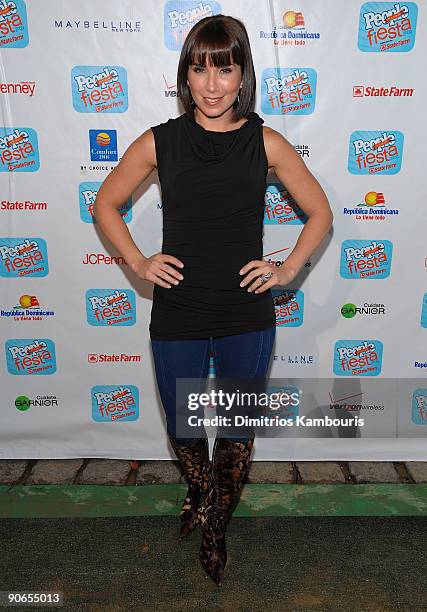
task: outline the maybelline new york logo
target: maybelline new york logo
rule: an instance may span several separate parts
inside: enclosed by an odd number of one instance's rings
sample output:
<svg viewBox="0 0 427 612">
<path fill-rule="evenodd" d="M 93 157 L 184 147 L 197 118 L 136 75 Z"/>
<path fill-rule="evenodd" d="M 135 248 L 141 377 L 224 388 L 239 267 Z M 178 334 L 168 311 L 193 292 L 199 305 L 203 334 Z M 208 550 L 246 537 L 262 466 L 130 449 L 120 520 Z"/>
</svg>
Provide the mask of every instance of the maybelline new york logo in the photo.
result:
<svg viewBox="0 0 427 612">
<path fill-rule="evenodd" d="M 402 132 L 395 130 L 384 130 L 382 131 L 354 131 L 350 136 L 349 142 L 348 163 L 348 169 L 351 174 L 394 174 L 400 171 L 402 162 L 403 152 L 404 137 Z"/>
<path fill-rule="evenodd" d="M 26 7 L 24 0 L 0 0 L 0 48 L 11 48 L 9 47 L 21 48 L 27 46 L 29 41 Z"/>
<path fill-rule="evenodd" d="M 391 2 L 367 2 L 362 5 L 360 10 L 358 42 L 358 48 L 365 52 L 406 52 L 413 48 L 415 41 L 418 9 L 414 2 L 399 3 Z"/>
<path fill-rule="evenodd" d="M 44 338 L 42 339 L 10 339 L 5 342 L 5 346 L 7 370 L 10 374 L 17 375 L 48 375 L 56 372 L 56 360 L 55 345 L 53 341 L 49 339 Z"/>
<path fill-rule="evenodd" d="M 134 421 L 138 419 L 139 415 L 139 395 L 138 388 L 133 385 L 99 385 L 93 387 L 91 391 L 92 405 L 92 417 L 94 421 L 101 422 L 110 422 L 118 420 L 125 421 Z"/>
<path fill-rule="evenodd" d="M 11 278 L 14 277 L 30 276 L 37 277 L 45 276 L 49 273 L 47 247 L 44 239 L 40 238 L 18 238 L 0 237 L 0 276 Z"/>
<path fill-rule="evenodd" d="M 90 181 L 79 183 L 79 201 L 80 217 L 83 222 L 88 223 L 96 223 L 96 220 L 94 216 L 94 205 L 97 194 L 102 182 Z M 119 210 L 123 220 L 128 224 L 132 219 L 132 198 L 131 195 Z"/>
<path fill-rule="evenodd" d="M 222 13 L 220 4 L 214 0 L 200 1 L 188 0 L 184 2 L 177 0 L 171 0 L 164 3 L 164 39 L 166 48 L 172 50 L 180 50 L 186 38 L 188 33 L 197 22 L 206 17 Z"/>
<path fill-rule="evenodd" d="M 261 78 L 261 111 L 266 114 L 277 115 L 281 114 L 302 115 L 313 113 L 315 107 L 316 93 L 317 74 L 315 70 L 311 68 L 267 68 L 263 70 Z"/>
<path fill-rule="evenodd" d="M 33 172 L 38 170 L 40 166 L 37 135 L 36 131 L 30 128 L 8 127 L 0 127 L 0 172 Z"/>
<path fill-rule="evenodd" d="M 301 290 L 283 289 L 273 289 L 271 290 L 276 316 L 276 326 L 285 327 L 295 327 L 303 325 L 304 313 L 304 295 Z"/>
<path fill-rule="evenodd" d="M 303 210 L 299 207 L 297 203 L 282 185 L 278 183 L 271 183 L 267 185 L 264 201 L 265 202 L 264 215 L 264 225 L 271 225 L 285 224 L 289 225 L 301 225 L 308 220 Z"/>
<path fill-rule="evenodd" d="M 360 279 L 380 279 L 388 277 L 390 273 L 392 254 L 392 243 L 388 240 L 376 241 L 378 240 L 346 240 L 342 242 L 340 268 L 340 273 L 343 278 Z"/>
<path fill-rule="evenodd" d="M 136 321 L 136 306 L 135 295 L 132 290 L 124 289 L 88 289 L 86 292 L 86 308 L 87 320 L 90 325 L 97 326 L 110 326 L 114 325 L 127 326 L 134 325 Z"/>
<path fill-rule="evenodd" d="M 128 96 L 127 73 L 124 67 L 118 66 L 75 66 L 71 72 L 71 82 L 73 106 L 76 111 L 83 113 L 120 113 L 125 112 L 128 108 Z"/>
<path fill-rule="evenodd" d="M 333 371 L 336 375 L 343 376 L 351 376 L 355 375 L 366 376 L 377 376 L 381 371 L 382 363 L 383 345 L 381 341 L 369 339 L 361 340 L 346 340 L 337 340 L 334 347 Z"/>
</svg>

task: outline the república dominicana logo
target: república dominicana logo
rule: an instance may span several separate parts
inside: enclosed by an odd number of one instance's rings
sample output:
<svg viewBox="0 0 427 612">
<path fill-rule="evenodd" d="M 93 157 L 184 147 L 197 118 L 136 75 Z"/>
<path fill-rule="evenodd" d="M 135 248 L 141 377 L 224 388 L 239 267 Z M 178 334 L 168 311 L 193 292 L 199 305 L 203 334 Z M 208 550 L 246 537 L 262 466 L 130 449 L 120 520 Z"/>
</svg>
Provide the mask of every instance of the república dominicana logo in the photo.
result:
<svg viewBox="0 0 427 612">
<path fill-rule="evenodd" d="M 360 11 L 359 24 L 358 47 L 363 52 L 406 52 L 414 48 L 418 9 L 414 2 L 397 3 L 393 2 L 367 2 L 362 5 Z"/>
</svg>

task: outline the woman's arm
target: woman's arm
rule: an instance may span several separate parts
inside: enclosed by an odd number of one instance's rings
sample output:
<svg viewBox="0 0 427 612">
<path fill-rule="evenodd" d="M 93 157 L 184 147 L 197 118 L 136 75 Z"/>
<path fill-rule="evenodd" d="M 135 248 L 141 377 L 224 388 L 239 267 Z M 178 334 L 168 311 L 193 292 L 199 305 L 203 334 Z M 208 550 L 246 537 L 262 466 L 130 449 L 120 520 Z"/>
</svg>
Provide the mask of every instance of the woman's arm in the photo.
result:
<svg viewBox="0 0 427 612">
<path fill-rule="evenodd" d="M 94 214 L 97 224 L 103 233 L 111 242 L 125 259 L 133 270 L 136 263 L 145 258 L 133 240 L 126 224 L 123 220 L 119 210 L 136 189 L 149 175 L 156 166 L 156 158 L 154 138 L 152 131 L 148 129 L 129 146 L 120 162 L 110 173 L 106 178 L 98 191 L 94 206 Z"/>
<path fill-rule="evenodd" d="M 301 269 L 316 249 L 332 225 L 333 215 L 327 197 L 319 183 L 307 167 L 298 153 L 290 143 L 278 132 L 268 127 L 264 127 L 264 141 L 269 167 L 272 167 L 281 182 L 307 216 L 308 220 L 305 224 L 292 251 L 285 261 L 286 268 L 293 269 L 296 275 Z"/>
<path fill-rule="evenodd" d="M 125 259 L 129 266 L 139 277 L 150 281 L 166 288 L 171 288 L 171 282 L 176 286 L 183 277 L 171 264 L 181 268 L 183 264 L 179 259 L 171 255 L 160 253 L 147 257 L 143 255 L 133 240 L 127 226 L 119 212 L 119 208 L 123 205 L 136 189 L 149 175 L 157 165 L 154 135 L 151 129 L 148 129 L 129 146 L 122 159 L 106 178 L 98 191 L 94 206 L 94 213 L 97 224 L 101 230 Z"/>
</svg>

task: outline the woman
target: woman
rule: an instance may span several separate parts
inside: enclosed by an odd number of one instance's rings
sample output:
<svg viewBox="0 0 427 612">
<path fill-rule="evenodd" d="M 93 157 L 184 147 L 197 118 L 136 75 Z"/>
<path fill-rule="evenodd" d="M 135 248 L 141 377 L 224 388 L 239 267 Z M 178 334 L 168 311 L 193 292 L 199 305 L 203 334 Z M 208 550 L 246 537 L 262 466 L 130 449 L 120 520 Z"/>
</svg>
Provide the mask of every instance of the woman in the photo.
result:
<svg viewBox="0 0 427 612">
<path fill-rule="evenodd" d="M 254 68 L 247 32 L 242 22 L 229 16 L 216 15 L 199 20 L 189 32 L 182 48 L 177 75 L 177 90 L 185 111 L 182 115 L 148 129 L 129 146 L 119 164 L 104 181 L 95 201 L 95 215 L 99 227 L 124 257 L 137 276 L 154 284 L 152 313 L 149 330 L 158 387 L 166 415 L 168 437 L 189 483 L 188 493 L 181 511 L 181 537 L 186 537 L 199 523 L 203 529 L 199 558 L 207 574 L 220 586 L 227 559 L 225 530 L 235 508 L 247 473 L 254 437 L 252 429 L 218 429 L 210 462 L 205 429 L 201 426 L 185 436 L 183 408 L 176 394 L 176 379 L 197 379 L 202 387 L 208 374 L 209 354 L 213 350 L 217 377 L 231 379 L 262 379 L 266 376 L 275 335 L 275 312 L 270 288 L 290 284 L 331 227 L 332 215 L 326 196 L 293 147 L 281 134 L 266 126 L 253 108 L 256 88 Z M 266 175 L 271 168 L 309 217 L 292 252 L 280 268 L 262 260 L 262 237 Z M 145 257 L 133 241 L 118 209 L 155 167 L 158 171 L 163 202 L 163 237 L 162 252 Z"/>
</svg>

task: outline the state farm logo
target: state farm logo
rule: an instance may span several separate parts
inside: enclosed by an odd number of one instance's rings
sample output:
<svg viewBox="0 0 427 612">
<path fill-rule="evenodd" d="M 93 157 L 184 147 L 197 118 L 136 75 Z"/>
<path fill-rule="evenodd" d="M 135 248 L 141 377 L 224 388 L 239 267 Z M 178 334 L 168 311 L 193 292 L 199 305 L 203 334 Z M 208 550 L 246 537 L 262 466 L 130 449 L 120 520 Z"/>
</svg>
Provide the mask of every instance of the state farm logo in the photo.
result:
<svg viewBox="0 0 427 612">
<path fill-rule="evenodd" d="M 89 353 L 87 358 L 88 363 L 121 363 L 119 364 L 128 363 L 141 363 L 142 358 L 141 354 L 112 353 L 111 354 L 99 353 Z"/>
<path fill-rule="evenodd" d="M 353 97 L 359 98 L 364 97 L 412 97 L 414 92 L 414 88 L 403 88 L 395 86 L 383 87 L 384 86 L 376 87 L 372 86 L 354 85 L 353 88 Z"/>
</svg>

